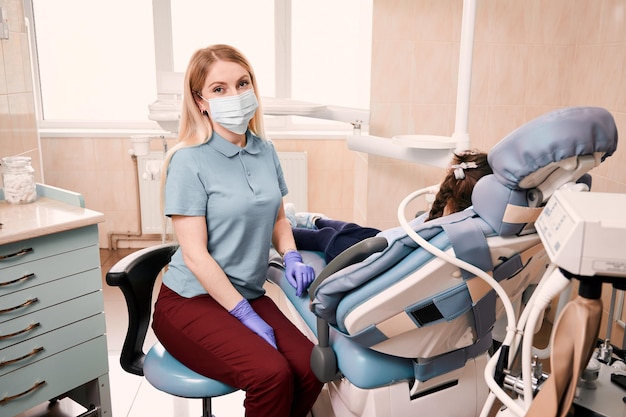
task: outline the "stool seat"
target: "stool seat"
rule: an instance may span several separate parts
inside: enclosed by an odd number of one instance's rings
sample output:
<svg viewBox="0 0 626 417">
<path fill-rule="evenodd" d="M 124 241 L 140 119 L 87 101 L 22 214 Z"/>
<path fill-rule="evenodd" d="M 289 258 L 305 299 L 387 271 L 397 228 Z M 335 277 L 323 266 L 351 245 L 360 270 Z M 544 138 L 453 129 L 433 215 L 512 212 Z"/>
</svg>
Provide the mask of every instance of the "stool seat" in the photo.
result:
<svg viewBox="0 0 626 417">
<path fill-rule="evenodd" d="M 189 369 L 168 353 L 162 345 L 157 342 L 148 352 L 145 357 L 143 367 L 144 375 L 151 385 L 160 390 L 173 395 L 189 398 L 196 398 L 215 397 L 231 393 L 238 390 L 226 384 L 199 374 Z"/>
</svg>

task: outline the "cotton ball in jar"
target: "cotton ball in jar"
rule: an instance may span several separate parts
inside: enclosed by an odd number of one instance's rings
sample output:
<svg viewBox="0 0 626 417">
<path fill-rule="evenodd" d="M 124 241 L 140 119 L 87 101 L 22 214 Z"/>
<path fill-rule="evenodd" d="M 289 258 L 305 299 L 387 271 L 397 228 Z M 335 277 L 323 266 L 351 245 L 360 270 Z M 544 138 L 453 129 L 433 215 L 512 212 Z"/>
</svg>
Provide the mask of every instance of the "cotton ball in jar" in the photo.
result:
<svg viewBox="0 0 626 417">
<path fill-rule="evenodd" d="M 21 204 L 30 203 L 36 200 L 37 196 L 36 189 L 36 184 L 34 178 L 34 170 L 31 165 L 31 157 L 4 157 L 2 162 L 4 197 L 7 202 L 13 204 Z"/>
</svg>

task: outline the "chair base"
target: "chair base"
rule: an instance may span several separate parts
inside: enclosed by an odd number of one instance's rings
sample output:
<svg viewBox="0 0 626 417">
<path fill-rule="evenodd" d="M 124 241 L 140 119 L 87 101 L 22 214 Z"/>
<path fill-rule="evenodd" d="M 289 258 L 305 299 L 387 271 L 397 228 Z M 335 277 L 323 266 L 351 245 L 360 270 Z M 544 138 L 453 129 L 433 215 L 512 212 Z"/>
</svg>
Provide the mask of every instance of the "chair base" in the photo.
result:
<svg viewBox="0 0 626 417">
<path fill-rule="evenodd" d="M 202 398 L 202 411 L 203 409 L 202 417 L 217 417 L 212 414 L 212 407 L 211 398 Z"/>
</svg>

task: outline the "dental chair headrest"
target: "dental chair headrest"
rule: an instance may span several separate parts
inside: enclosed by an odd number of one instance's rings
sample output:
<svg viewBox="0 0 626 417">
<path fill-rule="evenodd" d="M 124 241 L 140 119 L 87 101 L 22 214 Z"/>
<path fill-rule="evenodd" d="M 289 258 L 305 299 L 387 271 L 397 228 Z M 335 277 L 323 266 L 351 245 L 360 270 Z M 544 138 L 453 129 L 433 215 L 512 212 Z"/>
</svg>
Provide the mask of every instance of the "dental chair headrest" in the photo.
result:
<svg viewBox="0 0 626 417">
<path fill-rule="evenodd" d="M 527 225 L 532 225 L 541 212 L 541 208 L 537 208 L 529 207 L 526 191 L 511 189 L 499 182 L 494 173 L 481 178 L 476 184 L 472 193 L 473 209 L 499 236 L 509 236 L 521 234 Z"/>
<path fill-rule="evenodd" d="M 542 205 L 555 190 L 567 183 L 576 182 L 583 178 L 586 182 L 590 182 L 586 173 L 614 153 L 617 145 L 617 131 L 613 117 L 607 110 L 595 107 L 571 107 L 547 113 L 527 123 L 514 131 L 496 144 L 488 154 L 488 161 L 493 171 L 492 175 L 485 176 L 478 181 L 472 193 L 473 210 L 494 229 L 498 235 L 504 236 L 522 234 L 525 230 L 534 231 L 533 223 L 541 212 Z"/>
<path fill-rule="evenodd" d="M 535 188 L 547 185 L 544 200 L 559 186 L 570 181 L 575 181 L 592 168 L 600 164 L 606 158 L 614 153 L 617 145 L 617 129 L 613 117 L 606 109 L 595 107 L 571 107 L 547 113 L 527 123 L 514 131 L 500 141 L 488 154 L 488 161 L 494 174 L 501 183 L 514 190 Z M 549 186 L 558 181 L 558 186 Z"/>
</svg>

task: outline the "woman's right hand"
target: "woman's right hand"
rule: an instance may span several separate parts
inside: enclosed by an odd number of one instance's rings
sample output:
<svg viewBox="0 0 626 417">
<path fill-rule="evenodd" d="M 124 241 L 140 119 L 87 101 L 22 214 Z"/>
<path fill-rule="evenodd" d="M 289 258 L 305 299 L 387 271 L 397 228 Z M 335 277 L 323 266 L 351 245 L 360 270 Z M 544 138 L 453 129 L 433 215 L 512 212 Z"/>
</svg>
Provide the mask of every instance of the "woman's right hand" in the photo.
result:
<svg viewBox="0 0 626 417">
<path fill-rule="evenodd" d="M 243 324 L 266 341 L 277 350 L 277 346 L 274 333 L 272 327 L 270 326 L 257 314 L 249 303 L 245 298 L 240 301 L 237 304 L 229 313 L 238 319 Z"/>
</svg>

